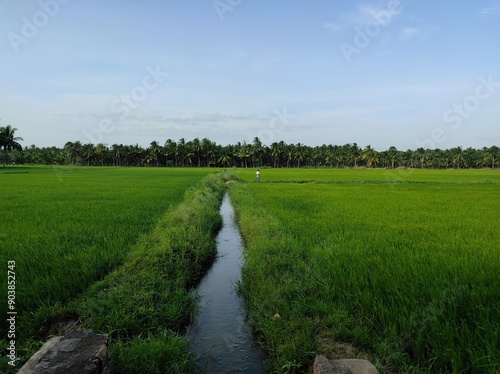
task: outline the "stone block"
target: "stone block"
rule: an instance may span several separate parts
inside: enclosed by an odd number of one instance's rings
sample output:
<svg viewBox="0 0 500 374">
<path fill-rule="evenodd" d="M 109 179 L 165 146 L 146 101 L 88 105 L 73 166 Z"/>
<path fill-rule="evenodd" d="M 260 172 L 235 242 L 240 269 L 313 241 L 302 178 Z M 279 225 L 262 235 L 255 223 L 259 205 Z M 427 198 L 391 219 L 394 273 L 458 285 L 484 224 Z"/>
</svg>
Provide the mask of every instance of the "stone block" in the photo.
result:
<svg viewBox="0 0 500 374">
<path fill-rule="evenodd" d="M 354 359 L 346 359 L 328 360 L 325 356 L 319 355 L 315 358 L 313 369 L 313 374 L 378 374 L 378 370 L 376 368 L 373 364 L 366 360 Z"/>
<path fill-rule="evenodd" d="M 109 336 L 105 335 L 98 335 L 94 334 L 89 330 L 84 331 L 74 331 L 70 332 L 64 336 L 50 341 L 25 364 L 19 373 L 26 374 L 114 374 L 114 367 L 108 355 Z"/>
</svg>

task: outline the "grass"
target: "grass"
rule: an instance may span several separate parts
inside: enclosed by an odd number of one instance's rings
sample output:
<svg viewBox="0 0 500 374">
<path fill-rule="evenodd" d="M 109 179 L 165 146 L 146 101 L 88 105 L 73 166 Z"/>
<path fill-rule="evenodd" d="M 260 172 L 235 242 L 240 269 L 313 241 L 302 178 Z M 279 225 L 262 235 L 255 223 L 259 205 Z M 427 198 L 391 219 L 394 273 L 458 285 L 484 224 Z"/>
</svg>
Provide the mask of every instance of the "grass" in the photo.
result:
<svg viewBox="0 0 500 374">
<path fill-rule="evenodd" d="M 233 184 L 231 194 L 243 235 L 247 245 L 241 290 L 262 345 L 268 352 L 273 371 L 279 373 L 305 372 L 316 354 L 320 353 L 335 357 L 366 357 L 376 363 L 381 372 L 412 372 L 495 373 L 499 371 L 500 307 L 500 262 L 498 221 L 500 180 L 499 171 L 414 171 L 398 184 L 386 176 L 383 170 L 269 170 L 260 170 L 263 183 Z M 249 181 L 254 179 L 254 171 L 241 170 L 239 176 Z M 306 184 L 294 182 L 305 180 L 315 181 Z"/>
<path fill-rule="evenodd" d="M 94 331 L 111 334 L 115 342 L 111 355 L 122 373 L 186 373 L 194 371 L 194 356 L 190 350 L 186 339 L 181 335 L 196 313 L 196 299 L 193 290 L 217 254 L 215 237 L 222 224 L 219 209 L 225 189 L 225 182 L 232 178 L 231 174 L 223 173 L 206 177 L 198 187 L 187 192 L 184 201 L 160 220 L 151 234 L 138 243 L 124 264 L 100 282 L 96 283 L 80 298 L 70 305 L 69 309 L 80 317 L 83 327 L 91 327 Z"/>
<path fill-rule="evenodd" d="M 199 182 L 212 171 L 207 169 L 123 168 L 74 168 L 10 167 L 0 173 L 0 195 L 2 199 L 2 220 L 0 228 L 0 261 L 6 265 L 8 260 L 16 260 L 16 309 L 19 313 L 17 323 L 17 352 L 21 359 L 25 359 L 39 347 L 38 341 L 50 333 L 50 324 L 59 318 L 72 318 L 67 312 L 65 305 L 122 264 L 137 249 L 136 244 L 146 241 L 160 218 L 180 203 L 186 190 Z M 6 300 L 6 277 L 0 279 L 1 300 Z M 1 337 L 6 337 L 7 322 L 4 318 L 0 324 Z M 7 346 L 3 340 L 2 348 Z"/>
<path fill-rule="evenodd" d="M 500 206 L 500 172 L 493 170 L 409 170 L 261 169 L 262 183 L 254 183 L 255 170 L 238 169 L 235 174 L 250 183 L 232 183 L 230 191 L 247 249 L 240 287 L 261 344 L 267 352 L 272 373 L 306 373 L 316 353 L 334 357 L 365 357 L 375 362 L 381 372 L 409 372 L 498 373 L 500 356 L 500 298 L 498 213 Z M 81 327 L 112 335 L 111 355 L 121 373 L 191 373 L 194 357 L 182 332 L 196 313 L 194 288 L 215 256 L 214 237 L 221 224 L 218 211 L 226 181 L 234 178 L 230 172 L 210 176 L 208 169 L 133 168 L 11 167 L 0 171 L 1 220 L 0 227 L 0 260 L 7 268 L 7 260 L 16 260 L 17 349 L 24 360 L 40 346 L 40 342 L 70 319 Z M 7 341 L 0 341 L 0 371 L 7 372 L 5 349 Z M 6 278 L 0 278 L 0 295 L 6 300 Z M 0 322 L 1 338 L 6 336 L 7 322 Z"/>
<path fill-rule="evenodd" d="M 185 374 L 193 371 L 193 361 L 194 357 L 189 353 L 189 345 L 186 339 L 179 335 L 168 331 L 165 331 L 158 334 L 149 334 L 144 337 L 139 337 L 128 342 L 119 341 L 111 346 L 111 356 L 120 373 L 125 374 L 147 373 L 152 374 L 174 373 Z"/>
<path fill-rule="evenodd" d="M 420 183 L 424 182 L 431 183 L 500 183 L 500 174 L 498 170 L 484 169 L 477 170 L 449 169 L 444 170 L 428 169 L 368 169 L 364 168 L 348 169 L 314 168 L 291 169 L 284 168 L 280 169 L 261 169 L 261 183 L 303 183 L 307 182 L 312 183 L 349 183 L 349 184 L 366 182 L 379 183 Z M 238 169 L 236 173 L 238 177 L 248 182 L 254 182 L 256 169 Z"/>
</svg>

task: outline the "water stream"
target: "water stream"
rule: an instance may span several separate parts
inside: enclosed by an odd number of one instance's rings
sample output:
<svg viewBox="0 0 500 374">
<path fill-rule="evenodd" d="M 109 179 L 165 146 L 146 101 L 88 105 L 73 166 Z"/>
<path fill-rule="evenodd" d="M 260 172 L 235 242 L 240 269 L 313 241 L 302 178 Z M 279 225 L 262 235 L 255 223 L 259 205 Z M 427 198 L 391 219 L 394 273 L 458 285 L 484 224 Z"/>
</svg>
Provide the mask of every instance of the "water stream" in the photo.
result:
<svg viewBox="0 0 500 374">
<path fill-rule="evenodd" d="M 220 210 L 223 220 L 223 227 L 217 237 L 218 257 L 198 287 L 200 311 L 197 320 L 188 329 L 187 336 L 194 351 L 198 353 L 197 365 L 202 373 L 249 373 L 256 374 L 265 373 L 262 354 L 258 346 L 253 343 L 252 336 L 252 330 L 246 320 L 246 315 L 241 297 L 237 294 L 236 283 L 241 277 L 241 269 L 243 245 L 240 233 L 234 219 L 234 211 L 227 193 L 223 200 Z"/>
</svg>

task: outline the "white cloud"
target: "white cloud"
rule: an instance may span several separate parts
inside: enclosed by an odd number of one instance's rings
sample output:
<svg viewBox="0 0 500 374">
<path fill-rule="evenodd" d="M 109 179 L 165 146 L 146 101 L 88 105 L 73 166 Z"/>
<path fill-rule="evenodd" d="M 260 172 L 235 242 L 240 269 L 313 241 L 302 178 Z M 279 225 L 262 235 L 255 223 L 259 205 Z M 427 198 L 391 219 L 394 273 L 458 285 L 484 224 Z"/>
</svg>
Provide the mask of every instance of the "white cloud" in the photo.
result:
<svg viewBox="0 0 500 374">
<path fill-rule="evenodd" d="M 377 22 L 385 26 L 386 24 L 390 23 L 392 18 L 400 14 L 402 10 L 389 9 L 381 4 L 382 5 L 369 4 L 359 5 L 355 11 L 351 12 L 347 12 L 340 14 L 334 22 L 325 22 L 322 26 L 334 32 L 337 32 L 350 27 L 365 25 L 372 22 Z"/>
<path fill-rule="evenodd" d="M 340 31 L 341 30 L 345 28 L 344 26 L 338 23 L 325 22 L 323 25 L 323 27 L 328 29 L 334 32 Z"/>
<path fill-rule="evenodd" d="M 399 39 L 402 40 L 406 40 L 414 37 L 420 33 L 420 28 L 410 27 L 409 28 L 405 28 L 400 32 Z"/>
<path fill-rule="evenodd" d="M 500 4 L 496 5 L 492 6 L 494 7 L 485 7 L 479 10 L 477 14 L 480 17 L 496 16 L 500 15 Z"/>
</svg>

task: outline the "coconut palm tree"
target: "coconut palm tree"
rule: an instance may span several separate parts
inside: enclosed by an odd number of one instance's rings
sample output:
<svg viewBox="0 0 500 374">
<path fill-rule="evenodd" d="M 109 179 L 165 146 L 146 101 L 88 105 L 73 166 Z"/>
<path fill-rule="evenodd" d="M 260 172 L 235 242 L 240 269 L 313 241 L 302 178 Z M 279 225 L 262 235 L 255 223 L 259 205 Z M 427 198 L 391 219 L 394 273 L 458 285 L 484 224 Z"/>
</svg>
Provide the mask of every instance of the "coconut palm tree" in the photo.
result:
<svg viewBox="0 0 500 374">
<path fill-rule="evenodd" d="M 168 166 L 169 164 L 173 166 L 177 166 L 177 156 L 178 154 L 177 149 L 177 145 L 175 141 L 171 139 L 167 139 L 164 145 L 163 149 L 164 155 L 166 158 L 166 165 Z M 171 157 L 171 159 L 168 158 Z"/>
<path fill-rule="evenodd" d="M 217 155 L 216 150 L 216 143 L 207 138 L 203 138 L 201 142 L 201 147 L 203 155 L 203 166 L 211 166 L 213 163 L 213 159 L 215 159 Z"/>
<path fill-rule="evenodd" d="M 270 153 L 273 160 L 273 167 L 275 168 L 279 167 L 279 160 L 281 153 L 281 151 L 278 143 L 277 142 L 273 142 L 270 147 Z"/>
<path fill-rule="evenodd" d="M 395 146 L 391 146 L 388 150 L 387 153 L 389 158 L 391 162 L 391 169 L 394 169 L 394 163 L 398 155 L 398 151 L 396 147 Z"/>
<path fill-rule="evenodd" d="M 70 158 L 71 162 L 76 158 L 76 164 L 78 167 L 79 163 L 79 157 L 81 156 L 82 152 L 82 145 L 80 141 L 73 142 L 69 141 L 64 146 L 65 151 L 66 150 L 67 154 Z"/>
<path fill-rule="evenodd" d="M 423 169 L 429 158 L 429 152 L 425 149 L 421 147 L 415 151 L 415 155 L 418 159 L 419 160 L 421 165 L 421 169 Z"/>
<path fill-rule="evenodd" d="M 156 167 L 159 167 L 159 157 L 158 157 L 161 152 L 161 147 L 157 141 L 152 141 L 148 150 L 153 159 L 156 161 Z"/>
<path fill-rule="evenodd" d="M 226 152 L 225 152 L 219 157 L 218 161 L 222 166 L 226 167 L 230 166 L 232 159 L 231 160 L 231 155 Z"/>
<path fill-rule="evenodd" d="M 284 155 L 286 160 L 287 160 L 287 166 L 285 167 L 289 168 L 290 166 L 291 161 L 294 159 L 295 153 L 295 148 L 294 144 L 289 144 L 291 145 L 285 145 Z"/>
<path fill-rule="evenodd" d="M 363 149 L 363 153 L 361 158 L 366 161 L 366 165 L 369 166 L 375 167 L 376 165 L 379 161 L 379 156 L 377 151 L 373 149 L 369 144 L 368 146 L 367 146 Z"/>
<path fill-rule="evenodd" d="M 354 163 L 354 167 L 357 167 L 357 162 L 359 159 L 361 155 L 361 150 L 357 143 L 353 143 L 351 146 L 351 148 L 350 152 L 351 152 Z"/>
<path fill-rule="evenodd" d="M 9 125 L 4 127 L 0 127 L 0 147 L 2 147 L 4 155 L 3 160 L 3 167 L 6 168 L 7 158 L 7 152 L 10 152 L 12 150 L 17 150 L 22 151 L 22 146 L 18 142 L 24 140 L 20 137 L 16 137 L 14 133 L 18 130 Z"/>
<path fill-rule="evenodd" d="M 111 152 L 113 160 L 113 166 L 121 166 L 121 158 L 123 154 L 124 147 L 123 144 L 118 145 L 116 143 L 111 146 Z"/>
<path fill-rule="evenodd" d="M 202 145 L 198 137 L 196 137 L 190 144 L 190 150 L 189 148 L 190 153 L 193 153 L 193 155 L 196 155 L 198 166 L 199 168 L 201 165 L 201 155 L 202 149 L 203 151 Z M 188 163 L 192 164 L 192 160 Z"/>
<path fill-rule="evenodd" d="M 104 159 L 108 151 L 108 147 L 104 144 L 103 143 L 99 143 L 95 148 L 95 155 L 96 155 L 100 156 L 101 160 L 101 166 L 104 166 Z"/>
<path fill-rule="evenodd" d="M 455 147 L 449 150 L 452 155 L 452 161 L 453 165 L 457 168 L 459 168 L 463 165 L 465 165 L 465 159 L 463 153 L 462 147 L 458 146 L 460 147 Z"/>
<path fill-rule="evenodd" d="M 187 148 L 185 139 L 183 138 L 181 138 L 178 142 L 176 152 L 178 157 L 180 158 L 181 166 L 185 166 L 185 153 L 187 152 Z"/>
<path fill-rule="evenodd" d="M 95 152 L 95 148 L 93 144 L 89 143 L 87 143 L 82 146 L 82 154 L 85 160 L 86 160 L 87 166 L 90 166 L 91 162 L 91 160 L 94 156 Z"/>
<path fill-rule="evenodd" d="M 500 148 L 496 146 L 492 146 L 492 147 L 485 149 L 487 148 L 483 148 L 483 150 L 489 157 L 490 162 L 491 160 L 491 168 L 494 169 L 496 164 L 500 158 Z"/>
<path fill-rule="evenodd" d="M 243 145 L 239 144 L 238 147 L 239 147 L 236 151 L 234 155 L 235 156 L 240 159 L 241 163 L 241 166 L 247 168 L 248 166 L 247 160 L 252 154 L 250 150 L 248 145 L 244 142 Z"/>
<path fill-rule="evenodd" d="M 253 141 L 251 146 L 253 151 L 253 160 L 254 164 L 256 162 L 259 166 L 262 165 L 262 155 L 264 150 L 263 147 L 262 141 L 257 137 L 256 136 L 253 140 Z"/>
<path fill-rule="evenodd" d="M 306 158 L 306 150 L 304 145 L 300 143 L 297 143 L 295 146 L 295 154 L 294 158 L 296 159 L 297 163 L 297 167 L 300 167 L 302 160 L 303 162 Z"/>
</svg>

